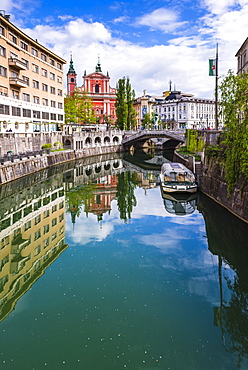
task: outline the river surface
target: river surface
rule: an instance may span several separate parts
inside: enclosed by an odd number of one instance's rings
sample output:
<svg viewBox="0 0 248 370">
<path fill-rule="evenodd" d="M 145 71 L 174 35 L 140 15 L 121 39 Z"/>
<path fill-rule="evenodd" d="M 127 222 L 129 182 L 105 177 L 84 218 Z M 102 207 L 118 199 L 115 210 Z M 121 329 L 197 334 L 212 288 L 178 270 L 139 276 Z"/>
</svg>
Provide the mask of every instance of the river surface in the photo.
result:
<svg viewBox="0 0 248 370">
<path fill-rule="evenodd" d="M 157 177 L 164 157 L 144 155 L 143 162 L 120 158 L 116 155 L 90 158 L 38 173 L 0 188 L 1 247 L 0 254 L 0 368 L 13 370 L 42 369 L 66 369 L 101 370 L 124 369 L 219 370 L 248 369 L 248 286 L 247 271 L 248 259 L 248 226 L 201 193 L 189 199 L 167 199 L 162 197 Z"/>
</svg>

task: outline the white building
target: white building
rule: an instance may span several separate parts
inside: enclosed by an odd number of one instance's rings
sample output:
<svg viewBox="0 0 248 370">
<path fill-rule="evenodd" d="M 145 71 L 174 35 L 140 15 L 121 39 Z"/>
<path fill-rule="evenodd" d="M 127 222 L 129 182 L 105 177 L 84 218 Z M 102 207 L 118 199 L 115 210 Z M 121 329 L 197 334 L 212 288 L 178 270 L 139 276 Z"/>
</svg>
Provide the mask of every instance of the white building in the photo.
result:
<svg viewBox="0 0 248 370">
<path fill-rule="evenodd" d="M 179 91 L 170 91 L 167 95 L 162 102 L 157 102 L 153 107 L 154 113 L 158 114 L 163 126 L 168 129 L 188 128 L 191 129 L 208 129 L 206 128 L 215 129 L 215 104 L 214 100 L 198 98 L 195 97 L 191 94 L 183 94 Z"/>
<path fill-rule="evenodd" d="M 247 71 L 248 69 L 248 36 L 236 54 L 238 65 L 237 66 L 237 74 L 240 74 Z"/>
</svg>

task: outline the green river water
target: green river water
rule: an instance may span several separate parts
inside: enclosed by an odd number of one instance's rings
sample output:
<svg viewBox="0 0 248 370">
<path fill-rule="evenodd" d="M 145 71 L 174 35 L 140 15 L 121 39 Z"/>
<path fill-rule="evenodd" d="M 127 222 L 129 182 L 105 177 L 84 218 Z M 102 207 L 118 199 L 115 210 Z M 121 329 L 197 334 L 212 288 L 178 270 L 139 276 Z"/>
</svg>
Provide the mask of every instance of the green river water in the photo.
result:
<svg viewBox="0 0 248 370">
<path fill-rule="evenodd" d="M 66 369 L 101 370 L 124 369 L 219 370 L 248 369 L 248 242 L 248 226 L 202 194 L 187 200 L 167 199 L 162 197 L 157 177 L 162 157 L 149 159 L 139 166 L 115 156 L 104 156 L 83 160 L 38 173 L 0 188 L 1 245 L 0 262 L 0 369 L 22 370 L 31 369 Z"/>
</svg>

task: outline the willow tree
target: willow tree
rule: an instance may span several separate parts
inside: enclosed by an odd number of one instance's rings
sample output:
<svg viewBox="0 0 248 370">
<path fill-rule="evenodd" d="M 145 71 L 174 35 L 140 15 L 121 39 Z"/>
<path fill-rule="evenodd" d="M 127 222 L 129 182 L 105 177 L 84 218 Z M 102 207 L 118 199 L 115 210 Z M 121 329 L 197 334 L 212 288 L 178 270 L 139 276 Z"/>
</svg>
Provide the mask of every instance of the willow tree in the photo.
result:
<svg viewBox="0 0 248 370">
<path fill-rule="evenodd" d="M 129 78 L 122 77 L 124 78 L 119 79 L 117 86 L 116 103 L 115 102 L 117 120 L 116 121 L 116 127 L 122 130 L 129 130 L 135 127 L 136 123 L 136 114 L 135 110 L 133 106 L 135 96 L 135 92 L 132 89 L 131 84 Z"/>
<path fill-rule="evenodd" d="M 225 170 L 229 193 L 234 190 L 235 185 L 243 178 L 243 185 L 247 183 L 248 177 L 248 72 L 238 75 L 234 75 L 230 70 L 227 76 L 225 77 L 220 85 L 220 100 L 221 114 L 223 115 L 224 123 L 224 130 L 225 138 L 224 142 L 225 148 Z"/>
<path fill-rule="evenodd" d="M 87 94 L 87 92 L 80 92 L 76 90 L 73 95 L 68 95 L 65 99 L 64 110 L 65 108 L 65 122 L 68 123 L 77 123 L 81 124 L 92 123 L 96 123 L 96 117 L 93 108 L 92 102 L 90 98 Z"/>
</svg>

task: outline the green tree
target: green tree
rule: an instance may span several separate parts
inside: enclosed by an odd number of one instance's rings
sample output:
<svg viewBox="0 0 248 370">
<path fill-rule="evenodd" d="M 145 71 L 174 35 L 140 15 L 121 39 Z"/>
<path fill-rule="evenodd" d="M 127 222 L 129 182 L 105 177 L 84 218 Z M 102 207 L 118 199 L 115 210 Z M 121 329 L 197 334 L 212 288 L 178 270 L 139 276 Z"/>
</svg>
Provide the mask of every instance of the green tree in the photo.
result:
<svg viewBox="0 0 248 370">
<path fill-rule="evenodd" d="M 142 126 L 147 129 L 150 129 L 152 126 L 152 118 L 150 114 L 148 113 L 146 113 L 143 118 L 142 122 Z"/>
<path fill-rule="evenodd" d="M 221 114 L 224 120 L 224 134 L 225 138 L 224 142 L 225 148 L 225 174 L 228 186 L 228 190 L 229 194 L 233 191 L 235 186 L 243 175 L 243 185 L 247 183 L 248 177 L 248 72 L 238 75 L 234 75 L 230 70 L 227 75 L 220 84 L 220 100 Z"/>
<path fill-rule="evenodd" d="M 118 81 L 117 89 L 116 104 L 115 103 L 117 119 L 116 122 L 116 127 L 122 130 L 128 130 L 133 128 L 136 124 L 136 114 L 135 110 L 133 106 L 135 95 L 134 91 L 131 86 L 129 78 L 127 79 L 124 77 Z"/>
<path fill-rule="evenodd" d="M 65 99 L 64 110 L 65 108 L 65 122 L 68 123 L 79 123 L 81 124 L 96 123 L 96 117 L 94 112 L 93 109 L 92 103 L 90 98 L 87 94 L 87 92 L 80 92 L 76 89 L 74 93 L 72 96 L 68 95 Z"/>
</svg>

